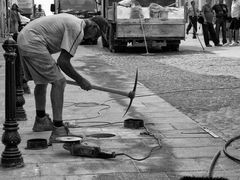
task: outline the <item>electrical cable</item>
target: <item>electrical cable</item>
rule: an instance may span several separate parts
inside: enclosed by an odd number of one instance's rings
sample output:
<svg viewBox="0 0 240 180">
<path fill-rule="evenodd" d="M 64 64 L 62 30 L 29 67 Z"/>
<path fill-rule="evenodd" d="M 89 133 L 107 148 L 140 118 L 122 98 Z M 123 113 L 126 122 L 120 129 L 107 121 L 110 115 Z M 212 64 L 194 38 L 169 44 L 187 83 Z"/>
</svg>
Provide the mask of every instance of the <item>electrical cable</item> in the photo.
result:
<svg viewBox="0 0 240 180">
<path fill-rule="evenodd" d="M 64 121 L 84 120 L 93 119 L 97 118 L 101 116 L 101 111 L 106 110 L 110 108 L 110 105 L 105 104 L 105 102 L 100 104 L 95 102 L 87 102 L 89 103 L 83 102 L 79 103 L 71 102 L 66 102 L 63 104 L 69 103 L 68 105 L 64 105 L 64 107 L 69 107 L 73 106 L 78 107 L 91 107 L 104 106 L 106 106 L 102 108 L 98 111 L 96 116 L 84 118 L 72 119 L 67 119 Z M 92 105 L 89 105 L 90 104 Z"/>
<path fill-rule="evenodd" d="M 145 157 L 141 158 L 135 158 L 125 153 L 117 153 L 114 155 L 119 156 L 123 156 L 123 155 L 130 158 L 131 159 L 138 161 L 142 161 L 147 159 L 151 156 L 153 152 L 161 148 L 162 146 L 160 141 L 159 138 L 158 138 L 148 130 L 146 126 L 144 126 L 144 128 L 146 131 L 146 133 L 140 133 L 143 134 L 148 135 L 152 137 L 157 141 L 158 145 L 152 148 L 151 149 L 150 151 Z"/>
<path fill-rule="evenodd" d="M 236 157 L 235 157 L 229 153 L 228 153 L 227 149 L 229 145 L 230 146 L 231 143 L 236 140 L 240 139 L 240 135 L 239 135 L 237 136 L 236 136 L 227 141 L 224 147 L 223 151 L 226 156 L 232 160 L 238 163 L 240 163 L 240 159 Z"/>
<path fill-rule="evenodd" d="M 151 156 L 152 152 L 158 149 L 160 149 L 160 147 L 158 146 L 154 147 L 153 147 L 149 153 L 148 154 L 148 155 L 142 158 L 135 158 L 125 153 L 117 153 L 114 155 L 119 156 L 123 156 L 123 155 L 130 158 L 131 159 L 137 161 L 142 161 L 147 159 Z"/>
<path fill-rule="evenodd" d="M 217 161 L 221 154 L 221 151 L 218 151 L 214 157 L 211 163 L 208 173 L 208 177 L 211 178 L 213 177 L 213 173 L 215 165 L 216 165 Z"/>
</svg>

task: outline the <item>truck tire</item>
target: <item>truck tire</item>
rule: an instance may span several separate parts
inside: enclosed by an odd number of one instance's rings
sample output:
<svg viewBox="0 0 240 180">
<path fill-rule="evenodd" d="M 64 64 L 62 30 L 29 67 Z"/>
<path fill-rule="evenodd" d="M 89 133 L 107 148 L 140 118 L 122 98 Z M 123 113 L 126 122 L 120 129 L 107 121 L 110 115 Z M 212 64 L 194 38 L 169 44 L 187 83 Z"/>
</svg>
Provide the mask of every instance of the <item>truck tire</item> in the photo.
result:
<svg viewBox="0 0 240 180">
<path fill-rule="evenodd" d="M 167 41 L 167 46 L 162 47 L 162 50 L 165 51 L 179 51 L 179 49 L 180 41 L 176 40 L 175 41 L 173 40 L 171 41 Z"/>
</svg>

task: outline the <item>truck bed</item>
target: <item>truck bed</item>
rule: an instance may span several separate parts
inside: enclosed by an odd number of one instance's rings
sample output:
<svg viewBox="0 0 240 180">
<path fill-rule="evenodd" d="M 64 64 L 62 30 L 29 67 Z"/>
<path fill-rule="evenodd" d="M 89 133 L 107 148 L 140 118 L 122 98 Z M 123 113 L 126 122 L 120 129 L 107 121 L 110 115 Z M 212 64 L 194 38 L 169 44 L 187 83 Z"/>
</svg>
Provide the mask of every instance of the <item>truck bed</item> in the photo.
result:
<svg viewBox="0 0 240 180">
<path fill-rule="evenodd" d="M 162 39 L 170 37 L 173 37 L 179 39 L 184 39 L 185 35 L 185 21 L 182 19 L 170 19 L 166 20 L 156 19 L 150 18 L 152 19 L 142 19 L 143 30 L 142 31 L 141 20 L 139 19 L 126 19 L 128 20 L 120 19 L 116 20 L 116 37 L 121 38 L 132 38 L 143 37 L 143 31 L 144 29 L 145 36 L 151 38 L 158 38 Z"/>
</svg>

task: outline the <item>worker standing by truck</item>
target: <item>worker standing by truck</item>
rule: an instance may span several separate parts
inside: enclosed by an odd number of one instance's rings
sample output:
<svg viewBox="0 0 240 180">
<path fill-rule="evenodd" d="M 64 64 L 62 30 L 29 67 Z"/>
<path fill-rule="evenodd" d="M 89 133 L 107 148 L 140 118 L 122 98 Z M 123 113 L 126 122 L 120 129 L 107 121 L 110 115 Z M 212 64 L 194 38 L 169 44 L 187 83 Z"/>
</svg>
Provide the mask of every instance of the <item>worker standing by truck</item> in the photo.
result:
<svg viewBox="0 0 240 180">
<path fill-rule="evenodd" d="M 223 0 L 219 0 L 219 3 L 214 5 L 212 8 L 214 10 L 216 19 L 216 23 L 214 24 L 216 24 L 215 29 L 218 41 L 219 39 L 220 34 L 220 30 L 221 28 L 222 36 L 222 41 L 223 45 L 226 45 L 227 41 L 226 36 L 226 28 L 227 30 L 226 26 L 228 14 L 228 9 L 227 5 L 223 3 Z"/>
<path fill-rule="evenodd" d="M 223 46 L 219 44 L 219 40 L 217 38 L 215 30 L 213 24 L 213 19 L 214 15 L 213 11 L 211 7 L 212 0 L 206 0 L 206 4 L 202 6 L 202 13 L 204 20 L 203 24 L 202 24 L 204 40 L 206 47 L 212 47 L 209 42 L 210 41 L 210 37 L 211 35 L 212 42 L 213 40 L 215 46 Z M 208 35 L 210 34 L 210 36 Z"/>
</svg>

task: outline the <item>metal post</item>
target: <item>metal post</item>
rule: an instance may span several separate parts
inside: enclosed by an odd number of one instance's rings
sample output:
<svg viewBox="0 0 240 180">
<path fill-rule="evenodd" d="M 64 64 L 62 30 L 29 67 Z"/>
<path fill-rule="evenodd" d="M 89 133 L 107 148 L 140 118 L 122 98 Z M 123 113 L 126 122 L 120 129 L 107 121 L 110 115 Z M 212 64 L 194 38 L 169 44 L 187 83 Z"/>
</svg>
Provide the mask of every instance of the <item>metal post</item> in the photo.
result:
<svg viewBox="0 0 240 180">
<path fill-rule="evenodd" d="M 23 107 L 23 106 L 25 103 L 23 86 L 23 73 L 22 66 L 20 60 L 18 49 L 16 47 L 16 58 L 15 65 L 16 89 L 16 120 L 19 121 L 23 121 L 27 120 L 26 113 Z M 16 36 L 12 38 L 16 41 L 17 37 L 17 34 L 13 34 Z"/>
<path fill-rule="evenodd" d="M 5 146 L 5 148 L 2 154 L 1 161 L 1 165 L 4 167 L 23 167 L 24 165 L 22 155 L 18 148 L 18 144 L 20 144 L 21 140 L 21 138 L 18 132 L 18 124 L 16 120 L 16 93 L 15 70 L 15 65 L 16 53 L 15 53 L 17 46 L 15 41 L 11 38 L 10 38 L 6 40 L 5 41 L 2 46 L 5 51 L 4 55 L 5 61 L 6 59 L 5 76 L 6 74 L 5 81 L 5 121 L 4 126 L 3 128 L 4 132 L 2 136 L 2 142 Z"/>
</svg>

